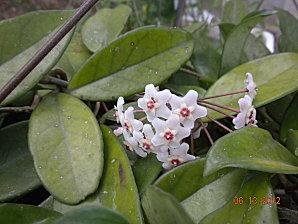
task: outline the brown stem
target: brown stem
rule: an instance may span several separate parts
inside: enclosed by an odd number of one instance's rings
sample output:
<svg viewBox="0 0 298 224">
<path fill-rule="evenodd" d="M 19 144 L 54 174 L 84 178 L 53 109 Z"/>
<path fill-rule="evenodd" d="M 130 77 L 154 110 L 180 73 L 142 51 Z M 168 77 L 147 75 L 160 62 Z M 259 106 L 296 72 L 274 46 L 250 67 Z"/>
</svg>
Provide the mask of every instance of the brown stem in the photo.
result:
<svg viewBox="0 0 298 224">
<path fill-rule="evenodd" d="M 201 75 L 198 73 L 189 69 L 184 68 L 180 68 L 179 70 L 189 74 L 193 75 L 198 78 L 201 78 Z"/>
<path fill-rule="evenodd" d="M 208 108 L 222 114 L 226 116 L 226 117 L 230 117 L 230 118 L 234 119 L 235 117 L 226 113 L 222 111 L 217 109 L 217 108 L 214 107 L 209 105 L 205 105 L 200 103 L 197 103 L 200 105 Z"/>
<path fill-rule="evenodd" d="M 201 100 L 199 100 L 197 101 L 205 104 L 208 104 L 214 106 L 224 109 L 229 110 L 236 113 L 240 113 L 241 112 L 237 109 L 232 108 L 227 106 L 214 103 L 212 103 L 207 101 Z"/>
<path fill-rule="evenodd" d="M 220 122 L 212 118 L 207 115 L 207 118 L 215 123 L 219 126 L 226 130 L 227 131 L 231 133 L 233 131 L 226 126 Z"/>
<path fill-rule="evenodd" d="M 96 102 L 95 105 L 93 112 L 95 116 L 97 116 L 101 105 L 101 102 Z"/>
<path fill-rule="evenodd" d="M 110 111 L 109 110 L 104 102 L 101 103 L 105 111 L 106 112 Z"/>
<path fill-rule="evenodd" d="M 54 77 L 50 76 L 47 77 L 40 81 L 40 83 L 49 84 L 53 84 L 66 88 L 68 86 L 68 82 L 64 80 Z"/>
<path fill-rule="evenodd" d="M 195 151 L 194 140 L 193 134 L 192 133 L 190 137 L 191 151 L 192 155 L 195 155 Z"/>
<path fill-rule="evenodd" d="M 211 145 L 215 144 L 214 143 L 214 142 L 209 132 L 201 120 L 200 119 L 201 124 L 206 135 Z"/>
<path fill-rule="evenodd" d="M 78 22 L 95 4 L 99 0 L 85 0 L 83 4 L 77 9 L 73 16 L 66 21 L 59 29 L 34 55 L 8 82 L 4 85 L 0 91 L 0 103 L 23 81 L 29 74 L 42 60 L 60 41 Z"/>
<path fill-rule="evenodd" d="M 186 0 L 179 0 L 178 3 L 177 12 L 174 24 L 174 26 L 181 26 L 182 20 L 182 19 L 184 12 L 186 4 Z"/>
<path fill-rule="evenodd" d="M 227 96 L 234 95 L 247 92 L 249 91 L 246 89 L 245 90 L 241 90 L 229 93 L 217 95 L 208 97 L 202 98 L 199 100 L 204 100 L 209 99 L 222 97 Z"/>
</svg>

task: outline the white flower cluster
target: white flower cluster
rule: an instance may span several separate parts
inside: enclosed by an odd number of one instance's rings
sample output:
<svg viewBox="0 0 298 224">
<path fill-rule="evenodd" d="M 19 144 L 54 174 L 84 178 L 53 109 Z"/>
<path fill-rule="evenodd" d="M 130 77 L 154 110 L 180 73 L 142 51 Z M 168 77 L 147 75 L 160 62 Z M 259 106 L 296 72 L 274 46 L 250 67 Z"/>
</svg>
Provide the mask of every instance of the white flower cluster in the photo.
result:
<svg viewBox="0 0 298 224">
<path fill-rule="evenodd" d="M 146 157 L 148 153 L 153 153 L 157 154 L 157 159 L 162 162 L 165 169 L 169 169 L 190 160 L 196 159 L 195 157 L 188 154 L 189 146 L 187 143 L 181 143 L 183 139 L 189 136 L 197 118 L 205 117 L 207 114 L 207 109 L 197 104 L 198 98 L 198 93 L 192 89 L 183 97 L 179 97 L 173 94 L 168 90 L 158 91 L 153 84 L 150 84 L 145 87 L 145 93 L 143 97 L 138 100 L 138 106 L 146 113 L 149 124 L 144 124 L 140 121 L 134 118 L 134 108 L 130 107 L 124 111 L 123 107 L 124 101 L 123 97 L 119 97 L 116 107 L 115 105 L 117 121 L 122 126 L 113 132 L 117 135 L 123 134 L 125 140 L 125 144 L 132 150 L 142 157 Z"/>
<path fill-rule="evenodd" d="M 251 73 L 246 73 L 246 78 L 245 82 L 247 90 L 247 94 L 242 98 L 239 99 L 238 102 L 240 108 L 240 112 L 233 120 L 234 127 L 235 129 L 239 129 L 247 125 L 250 126 L 257 126 L 256 113 L 256 111 L 252 103 L 256 95 L 256 85 L 253 80 L 253 77 Z"/>
</svg>

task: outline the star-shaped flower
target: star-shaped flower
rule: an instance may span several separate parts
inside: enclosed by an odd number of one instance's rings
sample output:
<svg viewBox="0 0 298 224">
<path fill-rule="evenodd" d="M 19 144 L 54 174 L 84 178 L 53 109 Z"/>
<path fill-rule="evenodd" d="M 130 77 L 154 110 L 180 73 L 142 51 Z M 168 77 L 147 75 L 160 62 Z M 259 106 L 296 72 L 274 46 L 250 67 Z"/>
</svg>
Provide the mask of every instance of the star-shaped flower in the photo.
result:
<svg viewBox="0 0 298 224">
<path fill-rule="evenodd" d="M 254 83 L 253 79 L 253 75 L 250 73 L 246 73 L 246 78 L 245 82 L 247 90 L 248 90 L 248 93 L 247 94 L 252 98 L 250 99 L 254 99 L 256 95 L 257 91 L 256 93 L 256 89 L 257 85 Z"/>
<path fill-rule="evenodd" d="M 166 105 L 166 104 L 171 97 L 171 93 L 169 90 L 157 91 L 154 86 L 153 84 L 150 84 L 145 87 L 145 93 L 143 98 L 138 99 L 138 106 L 143 109 L 147 116 L 147 119 L 150 123 L 154 118 L 159 117 L 161 117 L 166 119 L 171 115 L 171 111 L 170 110 Z"/>
<path fill-rule="evenodd" d="M 256 126 L 257 122 L 256 117 L 256 111 L 252 104 L 252 99 L 249 95 L 245 95 L 244 97 L 239 99 L 238 101 L 240 108 L 240 113 L 238 113 L 237 117 L 233 119 L 233 122 L 235 129 L 239 129 L 245 126 L 245 125 Z"/>
<path fill-rule="evenodd" d="M 181 127 L 180 122 L 179 116 L 175 114 L 172 114 L 169 118 L 168 120 L 164 121 L 158 118 L 154 119 L 152 122 L 153 127 L 155 128 L 156 132 L 153 138 L 152 137 L 152 142 L 154 146 L 158 146 L 167 145 L 171 147 L 179 146 L 182 139 L 190 135 L 190 133 L 191 129 L 189 128 Z"/>
<path fill-rule="evenodd" d="M 187 153 L 189 149 L 189 145 L 187 143 L 183 143 L 176 148 L 170 148 L 168 152 L 168 150 L 157 154 L 157 159 L 161 162 L 163 162 L 162 166 L 166 169 L 170 169 L 181 164 L 191 160 L 195 160 L 195 156 L 187 154 Z"/>
<path fill-rule="evenodd" d="M 173 113 L 177 114 L 179 117 L 181 124 L 185 127 L 189 128 L 193 128 L 194 127 L 194 123 L 196 119 L 204 117 L 207 115 L 207 109 L 204 107 L 197 104 L 198 97 L 198 93 L 194 90 L 190 90 L 184 97 L 179 97 L 173 94 L 170 100 L 170 103 Z"/>
<path fill-rule="evenodd" d="M 120 122 L 122 126 L 123 130 L 124 128 L 128 133 L 132 134 L 134 130 L 135 131 L 140 131 L 142 129 L 143 125 L 144 124 L 140 121 L 134 118 L 134 109 L 133 107 L 129 107 L 124 113 L 124 115 L 119 116 Z"/>
<path fill-rule="evenodd" d="M 159 147 L 154 146 L 152 142 L 152 138 L 154 137 L 154 133 L 150 124 L 145 124 L 143 127 L 143 128 L 142 132 L 136 131 L 133 132 L 133 135 L 135 139 L 136 139 L 138 143 L 140 148 L 148 154 L 151 152 L 157 153 L 159 148 Z"/>
<path fill-rule="evenodd" d="M 124 99 L 123 97 L 119 97 L 117 101 L 117 106 L 114 106 L 115 114 L 115 116 L 118 124 L 120 121 L 120 116 L 123 116 L 123 111 Z"/>
</svg>

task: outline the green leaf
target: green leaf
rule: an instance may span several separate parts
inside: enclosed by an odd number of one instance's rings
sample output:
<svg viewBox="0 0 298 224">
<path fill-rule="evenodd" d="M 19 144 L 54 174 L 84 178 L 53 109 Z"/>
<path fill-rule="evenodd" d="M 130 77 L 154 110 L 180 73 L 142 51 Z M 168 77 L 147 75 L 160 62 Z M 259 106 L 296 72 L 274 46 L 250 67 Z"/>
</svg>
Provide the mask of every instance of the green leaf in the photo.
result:
<svg viewBox="0 0 298 224">
<path fill-rule="evenodd" d="M 77 205 L 72 206 L 64 204 L 56 200 L 53 201 L 53 209 L 64 213 L 71 210 L 91 205 L 102 206 L 114 209 L 119 212 L 128 219 L 131 224 L 139 224 L 143 223 L 142 213 L 141 211 L 138 193 L 129 161 L 125 152 L 117 138 L 107 126 L 102 125 L 101 128 L 105 145 L 104 151 L 105 157 L 105 167 L 98 190 L 84 201 Z"/>
<path fill-rule="evenodd" d="M 1 182 L 0 187 L 0 201 L 7 201 L 25 194 L 35 189 L 41 185 L 41 183 L 35 171 L 33 162 L 32 157 L 28 148 L 27 138 L 28 126 L 28 122 L 26 121 L 11 125 L 0 130 L 0 178 Z"/>
<path fill-rule="evenodd" d="M 53 224 L 129 224 L 129 222 L 123 217 L 118 213 L 109 209 L 102 207 L 85 207 L 87 208 L 83 208 L 76 210 L 72 211 L 66 214 L 62 217 L 56 220 Z"/>
<path fill-rule="evenodd" d="M 185 200 L 181 203 L 184 208 L 195 223 L 199 223 L 204 217 L 218 209 L 228 203 L 230 199 L 234 197 L 241 187 L 245 177 L 246 171 L 241 169 L 236 169 L 222 176 L 216 180 L 208 184 L 207 184 Z"/>
<path fill-rule="evenodd" d="M 208 27 L 204 27 L 204 28 L 199 29 L 193 33 L 194 45 L 194 50 L 193 54 L 191 58 L 191 61 L 193 65 L 196 69 L 203 77 L 204 78 L 209 80 L 213 82 L 218 79 L 218 74 L 220 66 L 220 58 L 221 58 L 220 54 L 218 50 L 219 46 L 219 42 L 208 37 Z"/>
<path fill-rule="evenodd" d="M 215 174 L 211 175 L 207 177 L 203 177 L 204 166 L 205 164 L 205 159 L 199 159 L 194 161 L 189 162 L 175 168 L 161 176 L 155 183 L 154 185 L 166 192 L 172 194 L 177 200 L 182 201 L 189 197 L 197 191 L 207 185 L 224 175 L 231 169 L 224 169 Z"/>
<path fill-rule="evenodd" d="M 288 108 L 285 114 L 284 115 L 280 130 L 280 139 L 285 142 L 288 135 L 289 130 L 298 130 L 298 121 L 297 117 L 298 111 L 298 94 L 296 94 L 294 98 Z"/>
<path fill-rule="evenodd" d="M 231 0 L 227 2 L 226 2 L 224 6 L 223 22 L 225 23 L 229 23 L 238 24 L 247 13 L 247 5 L 245 1 L 241 0 Z"/>
<path fill-rule="evenodd" d="M 110 45 L 93 55 L 75 75 L 70 82 L 68 87 L 72 94 L 81 98 L 91 100 L 99 101 L 113 100 L 120 96 L 126 97 L 143 90 L 147 83 L 159 84 L 166 79 L 184 63 L 190 56 L 192 52 L 193 45 L 191 37 L 188 33 L 178 29 L 159 28 L 149 27 L 145 27 L 130 32 L 111 43 Z"/>
<path fill-rule="evenodd" d="M 102 172 L 103 166 L 103 143 L 100 129 L 96 120 L 91 110 L 83 103 L 79 100 L 69 95 L 60 93 L 48 95 L 37 107 L 31 115 L 29 126 L 29 146 L 33 157 L 36 170 L 43 184 L 51 194 L 59 200 L 66 203 L 73 204 L 77 203 L 84 199 L 88 195 L 92 193 L 97 189 Z"/>
<path fill-rule="evenodd" d="M 254 103 L 255 107 L 259 107 L 283 97 L 284 96 L 296 91 L 298 88 L 297 70 L 298 66 L 298 54 L 292 53 L 284 53 L 280 54 L 272 55 L 259 59 L 255 60 L 239 66 L 227 73 L 218 80 L 207 90 L 206 97 L 237 91 L 245 88 L 244 81 L 246 77 L 245 74 L 250 71 L 253 74 L 254 80 L 257 85 L 258 91 Z M 243 96 L 239 94 L 231 96 L 218 98 L 209 100 L 210 102 L 237 108 L 239 107 L 237 102 L 239 98 Z M 224 117 L 222 114 L 209 110 L 209 116 L 218 119 Z M 228 112 L 226 113 L 233 114 Z"/>
<path fill-rule="evenodd" d="M 53 221 L 61 216 L 61 214 L 55 211 L 50 210 L 30 205 L 16 204 L 0 204 L 0 223 L 15 224 L 49 224 L 53 223 Z"/>
<path fill-rule="evenodd" d="M 298 130 L 289 130 L 288 137 L 286 143 L 287 148 L 293 153 L 297 156 L 298 156 Z"/>
<path fill-rule="evenodd" d="M 199 93 L 199 98 L 203 97 L 205 95 L 206 91 L 206 90 L 198 86 L 179 85 L 171 84 L 172 83 L 167 83 L 166 82 L 165 87 L 171 90 L 172 92 L 182 96 L 186 95 L 186 93 L 190 90 L 194 90 Z"/>
<path fill-rule="evenodd" d="M 204 224 L 208 224 L 217 223 L 218 219 L 222 223 L 231 223 L 236 224 L 249 223 L 253 223 L 257 224 L 266 223 L 275 224 L 279 223 L 278 218 L 276 206 L 275 204 L 261 204 L 266 202 L 275 197 L 267 175 L 258 175 L 260 176 L 253 177 L 246 183 L 238 193 L 236 197 L 238 198 L 243 197 L 243 204 L 234 204 L 232 199 L 221 208 L 210 214 L 199 223 Z M 257 204 L 250 204 L 249 198 L 254 198 L 252 197 L 256 197 Z"/>
<path fill-rule="evenodd" d="M 297 42 L 298 36 L 298 21 L 292 14 L 287 11 L 280 9 L 278 11 L 278 15 L 280 27 L 282 33 L 280 37 L 279 44 L 279 50 L 282 52 L 298 52 L 298 40 Z"/>
<path fill-rule="evenodd" d="M 158 188 L 154 186 L 149 186 L 146 191 L 142 198 L 142 205 L 145 212 L 147 218 L 150 224 L 160 223 L 165 224 L 194 224 L 190 218 L 177 200 L 173 196 L 168 193 L 164 192 Z"/>
<path fill-rule="evenodd" d="M 151 153 L 145 158 L 141 158 L 136 161 L 133 166 L 133 171 L 137 186 L 140 193 L 143 193 L 149 185 L 153 183 L 163 169 L 160 161 L 158 161 L 155 154 Z"/>
<path fill-rule="evenodd" d="M 9 103 L 17 99 L 24 94 L 34 87 L 50 69 L 54 66 L 61 56 L 69 42 L 72 34 L 72 32 L 70 32 L 59 42 L 54 49 L 50 51 L 50 52 L 32 71 L 21 83 L 21 84 L 16 87 L 0 105 L 4 105 Z M 12 76 L 16 74 L 21 67 L 24 66 L 49 39 L 53 35 L 55 31 L 49 35 L 45 37 L 35 44 L 14 57 L 0 66 L 0 89 L 10 80 Z"/>
<path fill-rule="evenodd" d="M 252 28 L 258 23 L 263 20 L 263 18 L 273 14 L 273 12 L 261 11 L 257 12 L 255 12 L 248 15 L 244 18 L 242 19 L 240 24 L 234 27 L 228 36 L 225 42 L 222 54 L 220 74 L 221 75 L 225 73 L 240 64 L 241 64 L 241 55 L 243 51 L 246 42 Z"/>
<path fill-rule="evenodd" d="M 108 45 L 112 41 L 120 34 L 123 29 L 132 10 L 128 6 L 124 5 L 120 5 L 113 9 L 104 8 L 97 11 L 96 14 L 89 18 L 85 23 L 82 28 L 82 39 L 84 43 L 90 51 L 94 52 Z"/>
<path fill-rule="evenodd" d="M 71 10 L 60 11 L 56 10 L 52 10 L 50 11 L 38 11 L 32 12 L 10 19 L 4 20 L 0 22 L 0 64 L 2 64 L 7 61 L 29 48 L 36 43 L 53 31 L 60 25 L 64 23 L 74 12 Z"/>
<path fill-rule="evenodd" d="M 206 176 L 226 167 L 237 167 L 252 170 L 257 170 L 272 173 L 279 173 L 294 174 L 298 173 L 298 159 L 283 146 L 272 138 L 269 132 L 260 128 L 246 127 L 226 135 L 216 141 L 207 154 L 206 159 L 206 163 L 204 173 Z"/>
</svg>

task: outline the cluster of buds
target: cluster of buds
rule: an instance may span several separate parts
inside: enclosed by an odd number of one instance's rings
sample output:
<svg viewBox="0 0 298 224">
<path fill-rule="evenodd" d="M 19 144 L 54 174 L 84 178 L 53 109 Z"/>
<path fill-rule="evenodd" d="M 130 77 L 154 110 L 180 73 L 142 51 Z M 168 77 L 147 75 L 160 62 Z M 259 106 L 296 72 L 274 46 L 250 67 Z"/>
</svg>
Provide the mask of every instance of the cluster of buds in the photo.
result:
<svg viewBox="0 0 298 224">
<path fill-rule="evenodd" d="M 138 99 L 138 106 L 140 109 L 136 110 L 132 106 L 124 110 L 124 100 L 122 96 L 118 98 L 117 104 L 114 108 L 116 112 L 117 123 L 122 125 L 114 131 L 115 135 L 123 135 L 125 145 L 140 156 L 145 157 L 150 153 L 156 154 L 158 160 L 163 163 L 162 165 L 165 169 L 169 169 L 186 162 L 195 159 L 195 156 L 188 154 L 189 149 L 189 145 L 182 141 L 192 134 L 193 139 L 199 137 L 201 129 L 207 132 L 206 135 L 210 138 L 206 125 L 202 123 L 201 118 L 207 117 L 226 129 L 231 130 L 219 122 L 208 117 L 207 112 L 207 108 L 209 104 L 227 109 L 227 107 L 208 102 L 198 98 L 198 93 L 193 90 L 188 91 L 185 96 L 180 97 L 172 93 L 167 89 L 160 91 L 152 84 L 145 86 L 145 92 L 142 98 Z M 256 86 L 250 73 L 247 73 L 246 83 L 245 96 L 239 100 L 240 110 L 236 110 L 238 113 L 237 117 L 233 117 L 233 122 L 236 130 L 247 125 L 256 125 L 256 111 L 252 105 L 252 101 L 256 94 Z M 134 113 L 144 112 L 148 122 L 144 123 L 139 120 L 135 119 Z M 199 120 L 201 124 L 199 127 L 196 120 Z"/>
</svg>

